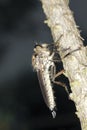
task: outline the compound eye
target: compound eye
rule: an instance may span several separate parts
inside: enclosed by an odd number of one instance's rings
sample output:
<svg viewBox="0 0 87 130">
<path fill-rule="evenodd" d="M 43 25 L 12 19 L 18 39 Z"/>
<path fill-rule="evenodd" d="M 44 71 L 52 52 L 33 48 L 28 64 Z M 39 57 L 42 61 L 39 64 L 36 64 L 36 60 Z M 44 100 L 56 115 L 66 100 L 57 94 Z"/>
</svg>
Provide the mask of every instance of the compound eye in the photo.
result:
<svg viewBox="0 0 87 130">
<path fill-rule="evenodd" d="M 34 48 L 41 47 L 42 49 L 42 45 L 38 44 L 35 44 Z"/>
</svg>

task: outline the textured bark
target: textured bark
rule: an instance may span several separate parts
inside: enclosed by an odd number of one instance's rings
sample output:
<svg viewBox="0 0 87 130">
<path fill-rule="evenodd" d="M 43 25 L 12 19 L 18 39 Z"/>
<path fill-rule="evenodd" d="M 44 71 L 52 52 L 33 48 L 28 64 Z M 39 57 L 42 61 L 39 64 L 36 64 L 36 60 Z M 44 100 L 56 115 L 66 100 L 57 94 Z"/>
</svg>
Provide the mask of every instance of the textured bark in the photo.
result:
<svg viewBox="0 0 87 130">
<path fill-rule="evenodd" d="M 66 57 L 62 59 L 64 68 L 65 70 L 65 74 L 68 78 L 69 79 L 72 92 L 70 95 L 71 99 L 75 102 L 77 111 L 76 113 L 80 119 L 82 128 L 82 130 L 87 130 L 87 60 L 86 47 L 83 46 L 83 40 L 81 36 L 80 37 L 80 32 L 78 29 L 74 20 L 73 14 L 69 8 L 68 5 L 68 0 L 41 0 L 43 9 L 47 19 L 45 22 L 50 27 L 54 42 L 54 43 L 57 47 L 58 51 L 59 52 L 61 57 L 69 53 Z M 77 51 L 72 51 L 75 50 Z M 70 53 L 71 52 L 73 53 Z"/>
</svg>

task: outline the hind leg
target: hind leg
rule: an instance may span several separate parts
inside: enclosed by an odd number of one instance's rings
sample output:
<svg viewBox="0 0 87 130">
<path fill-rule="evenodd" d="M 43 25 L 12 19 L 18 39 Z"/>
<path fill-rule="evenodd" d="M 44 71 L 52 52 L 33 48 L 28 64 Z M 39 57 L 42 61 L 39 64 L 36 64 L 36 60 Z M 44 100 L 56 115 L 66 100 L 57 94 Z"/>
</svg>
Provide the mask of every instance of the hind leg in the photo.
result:
<svg viewBox="0 0 87 130">
<path fill-rule="evenodd" d="M 52 82 L 63 87 L 64 87 L 64 88 L 66 91 L 69 96 L 69 92 L 66 85 L 63 83 L 55 80 L 56 78 L 62 74 L 63 74 L 64 70 L 61 70 L 61 71 L 54 75 L 53 80 L 52 78 Z"/>
</svg>

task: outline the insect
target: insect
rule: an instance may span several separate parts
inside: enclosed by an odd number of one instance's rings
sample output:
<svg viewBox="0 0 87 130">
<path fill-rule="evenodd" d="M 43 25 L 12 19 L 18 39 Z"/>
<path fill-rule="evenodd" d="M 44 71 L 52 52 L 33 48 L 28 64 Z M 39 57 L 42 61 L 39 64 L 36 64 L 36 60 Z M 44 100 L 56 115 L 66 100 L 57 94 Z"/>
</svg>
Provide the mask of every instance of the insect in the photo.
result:
<svg viewBox="0 0 87 130">
<path fill-rule="evenodd" d="M 52 46 L 48 44 L 46 44 L 45 43 L 41 45 L 37 44 L 34 48 L 34 54 L 32 56 L 32 65 L 34 69 L 35 70 L 36 70 L 40 86 L 44 100 L 46 104 L 51 111 L 53 118 L 57 117 L 56 116 L 56 106 L 54 94 L 53 89 L 53 84 L 51 83 L 55 83 L 64 87 L 65 87 L 65 84 L 64 84 L 60 82 L 55 81 L 55 78 L 60 75 L 65 71 L 63 70 L 62 70 L 58 73 L 56 75 L 56 67 L 54 62 L 55 62 L 54 58 L 55 54 L 54 47 L 50 47 Z"/>
</svg>

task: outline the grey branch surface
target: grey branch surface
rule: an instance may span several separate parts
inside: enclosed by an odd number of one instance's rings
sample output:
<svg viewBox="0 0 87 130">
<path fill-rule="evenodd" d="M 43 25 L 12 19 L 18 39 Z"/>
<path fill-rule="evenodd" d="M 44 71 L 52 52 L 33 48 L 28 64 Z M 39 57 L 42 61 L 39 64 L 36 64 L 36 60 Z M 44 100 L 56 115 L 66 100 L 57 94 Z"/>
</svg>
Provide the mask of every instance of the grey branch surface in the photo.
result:
<svg viewBox="0 0 87 130">
<path fill-rule="evenodd" d="M 58 51 L 59 52 L 61 57 L 63 57 L 66 55 L 68 55 L 64 58 L 62 58 L 63 64 L 65 71 L 65 75 L 68 77 L 70 84 L 72 92 L 70 95 L 70 98 L 75 102 L 77 111 L 76 113 L 80 119 L 81 123 L 82 130 L 87 130 L 87 58 L 86 47 L 83 46 L 83 40 L 81 36 L 80 37 L 80 32 L 78 29 L 74 20 L 73 14 L 69 7 L 68 2 L 69 4 L 68 0 L 41 0 L 42 6 L 47 19 L 45 22 L 49 27 L 51 29 L 51 33 L 53 37 L 54 43 L 57 47 Z M 66 54 L 70 53 L 69 54 L 69 55 Z M 78 4 L 77 6 L 79 6 Z M 75 50 L 77 51 L 74 51 Z"/>
</svg>

